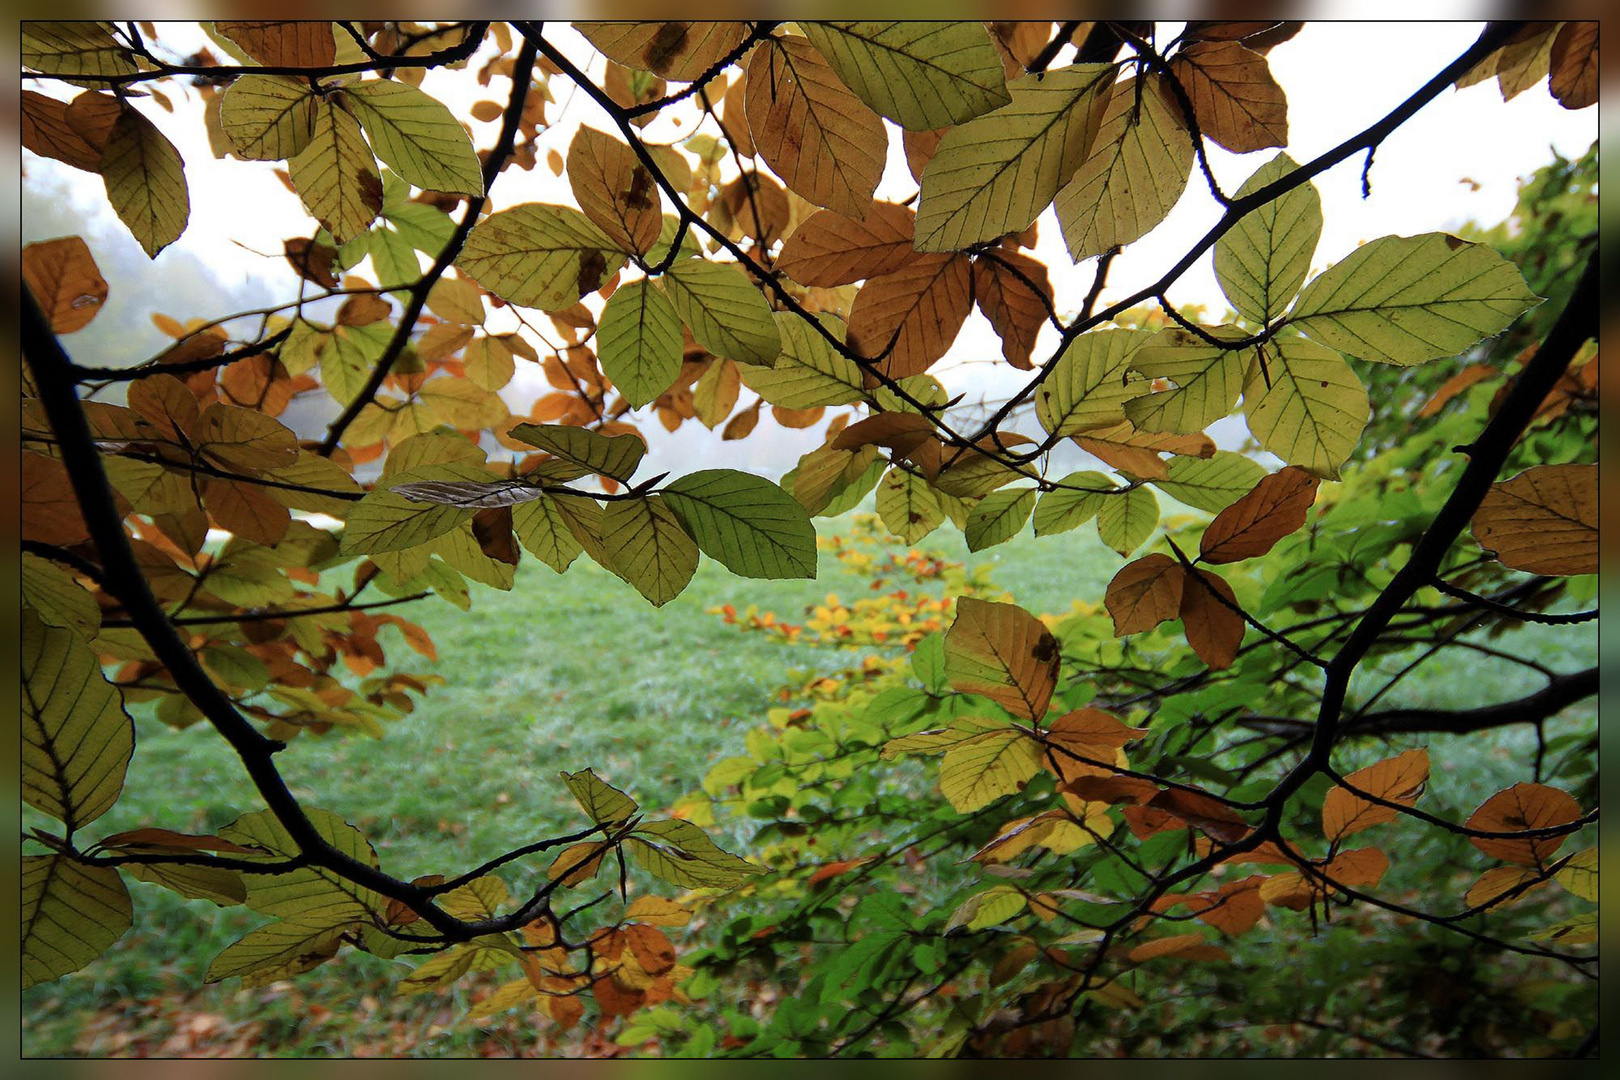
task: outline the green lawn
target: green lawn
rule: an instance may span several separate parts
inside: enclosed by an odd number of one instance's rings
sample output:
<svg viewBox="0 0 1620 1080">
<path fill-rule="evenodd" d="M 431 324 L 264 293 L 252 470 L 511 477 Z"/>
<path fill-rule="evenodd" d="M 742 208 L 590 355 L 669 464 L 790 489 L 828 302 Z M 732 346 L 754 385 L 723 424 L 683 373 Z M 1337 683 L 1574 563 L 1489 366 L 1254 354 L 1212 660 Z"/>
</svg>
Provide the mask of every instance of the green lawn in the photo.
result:
<svg viewBox="0 0 1620 1080">
<path fill-rule="evenodd" d="M 476 586 L 470 615 L 435 599 L 396 609 L 426 627 L 438 646 L 437 664 L 421 658 L 392 630 L 382 636 L 391 663 L 447 680 L 379 741 L 358 735 L 299 738 L 278 760 L 297 796 L 351 820 L 375 843 L 385 868 L 400 876 L 459 871 L 524 842 L 577 829 L 584 823 L 556 774 L 589 766 L 654 809 L 694 788 L 713 760 L 738 753 L 796 664 L 829 669 L 849 661 L 830 649 L 784 648 L 764 635 L 742 633 L 705 609 L 754 604 L 793 622 L 831 591 L 853 600 L 867 585 L 824 552 L 817 581 L 741 581 L 706 559 L 685 594 L 655 611 L 621 581 L 583 558 L 562 578 L 526 559 L 509 594 Z M 211 955 L 263 919 L 243 910 L 182 901 L 154 886 L 135 883 L 136 927 L 116 948 L 78 975 L 24 993 L 25 1053 L 36 1055 L 129 1051 L 311 1054 L 518 1052 L 535 1048 L 535 1031 L 512 1017 L 476 1024 L 457 1018 L 456 1001 L 439 994 L 393 1001 L 389 989 L 402 968 L 355 952 L 291 984 L 253 990 L 202 984 Z M 260 805 L 228 749 L 203 726 L 174 732 L 142 713 L 129 786 L 122 801 L 97 824 L 107 832 L 152 825 L 207 832 Z M 970 557 L 955 529 L 928 539 L 955 559 L 996 564 L 995 579 L 1033 611 L 1062 611 L 1076 598 L 1098 599 L 1121 561 L 1088 529 L 1039 540 L 1029 536 Z M 1418 673 L 1391 703 L 1478 704 L 1484 679 L 1492 697 L 1533 689 L 1536 682 L 1482 656 L 1462 670 Z M 1549 665 L 1573 669 L 1567 634 L 1518 634 L 1511 648 L 1538 651 Z M 1515 732 L 1498 741 L 1482 771 L 1521 778 L 1525 735 Z M 178 1029 L 195 1016 L 209 1021 L 191 1036 Z M 1578 641 L 1595 655 L 1595 627 Z"/>
</svg>

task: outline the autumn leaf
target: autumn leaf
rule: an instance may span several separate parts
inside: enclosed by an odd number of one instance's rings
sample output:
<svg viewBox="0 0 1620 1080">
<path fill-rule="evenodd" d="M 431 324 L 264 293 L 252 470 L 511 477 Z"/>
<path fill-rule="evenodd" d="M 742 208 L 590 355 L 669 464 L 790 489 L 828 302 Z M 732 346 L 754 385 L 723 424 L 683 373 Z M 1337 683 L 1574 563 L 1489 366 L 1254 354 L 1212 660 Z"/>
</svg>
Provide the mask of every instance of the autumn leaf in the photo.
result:
<svg viewBox="0 0 1620 1080">
<path fill-rule="evenodd" d="M 1536 465 L 1508 480 L 1493 484 L 1475 512 L 1472 528 L 1477 541 L 1508 567 L 1534 573 L 1560 575 L 1589 574 L 1598 571 L 1598 486 L 1597 465 Z"/>
<path fill-rule="evenodd" d="M 1186 572 L 1182 565 L 1166 554 L 1150 554 L 1127 564 L 1112 578 L 1105 595 L 1105 604 L 1113 620 L 1115 636 L 1120 637 L 1149 630 L 1161 623 L 1178 617 L 1185 589 Z"/>
<path fill-rule="evenodd" d="M 1182 591 L 1179 613 L 1189 645 L 1209 668 L 1223 671 L 1234 663 L 1246 629 L 1244 619 L 1231 586 L 1220 575 L 1195 567 Z"/>
<path fill-rule="evenodd" d="M 1281 539 L 1302 527 L 1316 496 L 1319 479 L 1302 468 L 1289 466 L 1261 479 L 1249 493 L 1221 511 L 1205 530 L 1200 540 L 1200 558 L 1207 563 L 1224 564 L 1264 555 Z"/>
<path fill-rule="evenodd" d="M 1570 795 L 1556 788 L 1541 784 L 1520 782 L 1491 796 L 1465 822 L 1465 828 L 1481 832 L 1518 832 L 1551 828 L 1573 822 L 1581 817 L 1581 807 Z M 1565 833 L 1541 837 L 1524 838 L 1470 836 L 1470 842 L 1487 856 L 1523 865 L 1540 865 L 1561 847 L 1570 834 Z"/>
<path fill-rule="evenodd" d="M 959 692 L 982 694 L 1021 717 L 1038 721 L 1044 714 L 1056 684 L 1060 652 L 1056 638 L 1033 616 L 1015 605 L 962 597 L 957 602 L 957 617 L 945 639 L 945 673 Z"/>
<path fill-rule="evenodd" d="M 1396 819 L 1398 812 L 1395 808 L 1376 804 L 1352 792 L 1353 788 L 1376 798 L 1406 806 L 1414 805 L 1425 789 L 1429 773 L 1429 757 L 1426 749 L 1413 749 L 1356 771 L 1344 777 L 1348 787 L 1333 787 L 1325 796 L 1322 809 L 1323 833 L 1332 842 L 1369 827 Z"/>
</svg>

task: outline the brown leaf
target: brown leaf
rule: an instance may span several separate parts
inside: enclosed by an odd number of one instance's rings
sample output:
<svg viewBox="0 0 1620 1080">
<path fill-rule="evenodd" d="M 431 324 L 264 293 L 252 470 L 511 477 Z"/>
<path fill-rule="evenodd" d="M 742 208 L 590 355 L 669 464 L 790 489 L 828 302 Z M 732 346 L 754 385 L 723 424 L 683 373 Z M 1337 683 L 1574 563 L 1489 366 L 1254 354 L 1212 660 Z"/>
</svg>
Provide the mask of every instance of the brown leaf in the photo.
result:
<svg viewBox="0 0 1620 1080">
<path fill-rule="evenodd" d="M 857 218 L 865 217 L 886 162 L 887 138 L 881 118 L 841 83 L 809 41 L 801 37 L 774 37 L 755 50 L 749 62 L 745 106 L 752 137 L 761 157 L 787 186 L 812 203 Z"/>
<path fill-rule="evenodd" d="M 880 362 L 882 372 L 895 380 L 924 372 L 948 351 L 972 307 L 971 266 L 969 259 L 959 254 L 928 253 L 914 256 L 903 268 L 886 276 L 869 279 L 859 290 L 852 307 L 847 332 L 848 345 L 868 357 L 875 357 L 894 344 Z"/>
<path fill-rule="evenodd" d="M 583 213 L 623 250 L 644 255 L 658 239 L 662 225 L 662 206 L 660 194 L 653 174 L 626 144 L 613 136 L 589 127 L 580 126 L 570 144 L 566 170 L 574 196 Z"/>
<path fill-rule="evenodd" d="M 51 158 L 89 172 L 99 172 L 100 150 L 75 131 L 67 119 L 68 103 L 25 89 L 22 93 L 21 142 L 23 147 L 41 156 Z"/>
<path fill-rule="evenodd" d="M 233 41 L 262 64 L 273 67 L 327 67 L 333 65 L 336 51 L 332 23 L 319 21 L 220 21 L 215 24 L 217 30 Z"/>
<path fill-rule="evenodd" d="M 758 399 L 752 407 L 742 410 L 729 419 L 722 431 L 722 441 L 733 441 L 747 438 L 757 426 L 764 399 Z"/>
<path fill-rule="evenodd" d="M 800 429 L 811 427 L 821 419 L 825 412 L 825 406 L 815 406 L 803 409 L 792 409 L 781 406 L 773 405 L 772 410 L 773 419 L 783 428 Z"/>
<path fill-rule="evenodd" d="M 1214 564 L 1224 564 L 1264 555 L 1282 538 L 1302 527 L 1315 498 L 1320 481 L 1318 477 L 1297 466 L 1288 466 L 1261 479 L 1250 492 L 1220 512 L 1206 529 L 1200 541 L 1200 554 L 1203 561 Z"/>
<path fill-rule="evenodd" d="M 1412 806 L 1423 792 L 1429 775 L 1430 765 L 1427 749 L 1412 749 L 1345 776 L 1347 784 L 1370 795 L 1406 806 Z M 1396 819 L 1398 811 L 1369 801 L 1353 793 L 1345 787 L 1334 787 L 1325 796 L 1322 809 L 1323 833 L 1332 842 L 1369 827 Z"/>
<path fill-rule="evenodd" d="M 330 289 L 337 289 L 340 283 L 331 270 L 338 253 L 335 249 L 318 243 L 309 238 L 295 238 L 284 241 L 284 255 L 295 271 L 305 279 Z"/>
<path fill-rule="evenodd" d="M 978 306 L 1002 341 L 1003 357 L 1018 370 L 1033 370 L 1032 355 L 1038 334 L 1047 317 L 1051 290 L 1045 266 L 1033 258 L 1013 251 L 997 251 L 992 258 L 983 255 L 973 262 L 973 281 Z"/>
<path fill-rule="evenodd" d="M 1224 885 L 1213 893 L 1203 893 L 1200 899 L 1208 904 L 1192 912 L 1198 920 L 1212 926 L 1231 936 L 1238 936 L 1253 928 L 1263 915 L 1265 904 L 1258 891 L 1264 878 L 1257 875 Z"/>
<path fill-rule="evenodd" d="M 1265 57 L 1234 41 L 1195 43 L 1172 60 L 1172 69 L 1187 92 L 1202 134 L 1229 150 L 1240 153 L 1288 145 L 1287 103 L 1285 93 L 1272 77 Z"/>
<path fill-rule="evenodd" d="M 1246 627 L 1231 586 L 1221 576 L 1195 567 L 1193 578 L 1183 588 L 1179 611 L 1188 643 L 1209 668 L 1223 671 L 1233 663 L 1244 636 Z"/>
<path fill-rule="evenodd" d="M 480 509 L 472 518 L 472 530 L 482 552 L 490 558 L 508 565 L 517 566 L 520 556 L 519 549 L 512 529 L 512 511 L 510 505 Z"/>
<path fill-rule="evenodd" d="M 1364 848 L 1340 852 L 1319 869 L 1335 884 L 1353 887 L 1369 887 L 1377 884 L 1389 867 L 1390 863 L 1388 856 L 1378 848 Z"/>
<path fill-rule="evenodd" d="M 693 81 L 740 44 L 747 33 L 746 24 L 739 22 L 581 22 L 573 25 L 596 49 L 620 64 L 653 72 L 667 79 L 678 81 Z"/>
<path fill-rule="evenodd" d="M 904 456 L 923 443 L 932 434 L 933 426 L 928 419 L 916 413 L 898 412 L 885 412 L 868 417 L 845 427 L 829 444 L 831 449 L 853 451 L 869 445 L 877 445 L 889 448 L 898 456 Z"/>
<path fill-rule="evenodd" d="M 1139 431 L 1127 420 L 1072 437 L 1075 443 L 1111 467 L 1140 479 L 1152 480 L 1169 478 L 1166 464 L 1158 455 L 1165 452 L 1208 459 L 1215 454 L 1215 445 L 1209 437 L 1201 433 L 1185 434 L 1146 432 Z"/>
<path fill-rule="evenodd" d="M 357 294 L 347 298 L 339 309 L 336 318 L 336 322 L 343 325 L 356 326 L 368 325 L 389 317 L 393 313 L 389 303 L 380 297 L 370 294 Z"/>
<path fill-rule="evenodd" d="M 1566 109 L 1577 110 L 1596 103 L 1599 97 L 1599 23 L 1591 21 L 1571 21 L 1565 23 L 1553 43 L 1550 61 L 1549 91 Z"/>
<path fill-rule="evenodd" d="M 252 542 L 270 546 L 280 543 L 286 536 L 291 520 L 287 507 L 277 501 L 258 485 L 205 477 L 201 486 L 203 499 L 210 516 L 222 529 Z"/>
<path fill-rule="evenodd" d="M 729 229 L 730 235 L 745 235 L 753 238 L 767 248 L 785 233 L 793 215 L 786 191 L 768 175 L 743 172 L 723 186 L 716 206 L 729 214 L 733 228 Z"/>
<path fill-rule="evenodd" d="M 1084 801 L 1093 802 L 1144 804 L 1151 800 L 1160 789 L 1150 781 L 1134 777 L 1120 776 L 1083 775 L 1069 781 L 1059 789 Z"/>
<path fill-rule="evenodd" d="M 719 111 L 719 118 L 732 145 L 733 153 L 743 157 L 754 157 L 757 152 L 749 128 L 745 110 L 746 88 L 746 66 L 738 68 L 724 95 Z"/>
<path fill-rule="evenodd" d="M 1498 866 L 1485 871 L 1469 889 L 1465 895 L 1465 903 L 1470 907 L 1490 905 L 1527 882 L 1535 881 L 1542 873 L 1534 867 L 1508 866 Z M 1547 883 L 1543 880 L 1514 895 L 1514 900 Z"/>
<path fill-rule="evenodd" d="M 936 152 L 939 144 L 950 129 L 946 127 L 929 131 L 919 131 L 907 130 L 903 132 L 902 143 L 909 171 L 916 182 L 920 184 L 923 171 Z"/>
<path fill-rule="evenodd" d="M 1178 788 L 1163 790 L 1149 802 L 1148 806 L 1168 813 L 1205 833 L 1217 841 L 1231 844 L 1248 833 L 1248 826 L 1242 817 L 1229 807 L 1210 795 Z"/>
<path fill-rule="evenodd" d="M 1472 364 L 1462 369 L 1446 380 L 1416 414 L 1417 418 L 1426 418 L 1435 415 L 1453 398 L 1476 383 L 1501 374 L 1500 369 L 1488 364 Z"/>
<path fill-rule="evenodd" d="M 1507 832 L 1549 828 L 1573 822 L 1581 816 L 1580 806 L 1570 795 L 1558 789 L 1535 783 L 1519 783 L 1487 799 L 1464 824 L 1468 829 L 1486 832 Z M 1489 856 L 1509 862 L 1525 865 L 1543 864 L 1567 839 L 1568 834 L 1526 839 L 1469 837 L 1474 846 Z"/>
<path fill-rule="evenodd" d="M 984 695 L 1019 717 L 1039 721 L 1044 714 L 1056 685 L 1060 656 L 1058 641 L 1040 621 L 1017 605 L 960 597 L 957 602 L 956 618 L 945 637 L 944 670 L 949 681 L 958 692 Z"/>
<path fill-rule="evenodd" d="M 1538 574 L 1565 575 L 1597 573 L 1599 561 L 1597 464 L 1536 465 L 1508 480 L 1493 484 L 1474 515 L 1472 529 L 1477 542 L 1510 568 Z"/>
<path fill-rule="evenodd" d="M 89 534 L 74 494 L 66 468 L 60 461 L 31 451 L 22 453 L 21 495 L 23 538 L 60 546 L 68 546 L 86 540 Z"/>
<path fill-rule="evenodd" d="M 1223 948 L 1208 941 L 1201 935 L 1195 933 L 1154 939 L 1132 949 L 1127 958 L 1134 963 L 1141 963 L 1152 959 L 1167 957 L 1189 960 L 1212 961 L 1229 960 L 1230 956 Z"/>
<path fill-rule="evenodd" d="M 124 110 L 122 103 L 113 94 L 97 91 L 86 91 L 76 97 L 68 104 L 65 115 L 68 125 L 98 154 L 98 160 Z"/>
<path fill-rule="evenodd" d="M 1116 638 L 1149 630 L 1163 622 L 1176 618 L 1182 606 L 1185 590 L 1185 568 L 1178 562 L 1165 554 L 1150 554 L 1125 565 L 1112 579 L 1105 593 L 1105 604 L 1113 620 Z"/>
<path fill-rule="evenodd" d="M 22 272 L 24 281 L 55 333 L 64 334 L 81 329 L 93 319 L 108 296 L 108 287 L 84 241 L 77 235 L 25 245 L 22 252 Z"/>
<path fill-rule="evenodd" d="M 912 246 L 915 216 L 910 208 L 886 202 L 873 202 L 862 219 L 856 219 L 828 210 L 817 211 L 799 225 L 785 242 L 777 261 L 777 267 L 801 285 L 830 288 L 866 279 L 882 277 L 900 270 L 917 257 Z"/>
<path fill-rule="evenodd" d="M 138 415 L 155 426 L 166 438 L 178 441 L 179 436 L 189 434 L 195 427 L 200 417 L 200 410 L 196 397 L 179 379 L 166 373 L 144 378 L 132 384 L 127 393 L 128 406 Z"/>
</svg>

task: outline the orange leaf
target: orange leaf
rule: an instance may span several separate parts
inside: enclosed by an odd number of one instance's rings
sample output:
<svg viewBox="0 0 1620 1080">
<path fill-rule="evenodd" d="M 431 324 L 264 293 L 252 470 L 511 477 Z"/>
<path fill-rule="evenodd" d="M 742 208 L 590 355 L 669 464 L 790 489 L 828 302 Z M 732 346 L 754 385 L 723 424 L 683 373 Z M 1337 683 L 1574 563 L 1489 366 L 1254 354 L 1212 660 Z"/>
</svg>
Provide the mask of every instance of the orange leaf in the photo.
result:
<svg viewBox="0 0 1620 1080">
<path fill-rule="evenodd" d="M 1487 799 L 1465 823 L 1468 829 L 1489 832 L 1506 832 L 1548 828 L 1573 822 L 1581 816 L 1580 805 L 1564 791 L 1541 784 L 1519 783 Z M 1507 862 L 1530 865 L 1542 863 L 1562 846 L 1568 834 L 1523 839 L 1470 837 L 1471 842 L 1484 853 Z"/>
<path fill-rule="evenodd" d="M 1056 639 L 1040 621 L 1019 606 L 961 597 L 957 602 L 957 618 L 945 636 L 944 671 L 952 686 L 960 692 L 984 695 L 1019 717 L 1037 721 L 1044 715 L 1056 685 L 1060 650 Z"/>
<path fill-rule="evenodd" d="M 863 219 L 854 219 L 826 209 L 812 214 L 786 239 L 777 262 L 778 268 L 803 286 L 830 288 L 898 272 L 917 257 L 912 245 L 915 219 L 912 209 L 885 202 L 872 203 Z"/>
<path fill-rule="evenodd" d="M 1465 902 L 1470 908 L 1493 904 L 1528 881 L 1535 881 L 1540 875 L 1540 871 L 1532 867 L 1508 866 L 1498 866 L 1485 871 L 1465 895 Z M 1543 880 L 1516 894 L 1513 899 L 1521 897 L 1544 884 Z"/>
<path fill-rule="evenodd" d="M 1413 805 L 1422 794 L 1430 771 L 1430 763 L 1426 749 L 1414 749 L 1349 774 L 1345 779 L 1348 785 L 1373 796 L 1408 806 Z M 1323 831 L 1327 839 L 1335 841 L 1368 827 L 1396 819 L 1396 809 L 1381 806 L 1355 795 L 1345 787 L 1335 787 L 1326 794 L 1322 809 Z"/>
<path fill-rule="evenodd" d="M 1230 843 L 1242 838 L 1248 831 L 1247 823 L 1238 813 L 1210 795 L 1184 789 L 1166 789 L 1155 796 L 1148 805 L 1171 814 L 1219 841 Z"/>
<path fill-rule="evenodd" d="M 1205 940 L 1201 934 L 1188 934 L 1161 938 L 1146 942 L 1132 949 L 1128 955 L 1131 962 L 1140 963 L 1156 958 L 1169 957 L 1188 960 L 1203 960 L 1214 961 L 1230 959 L 1229 954 L 1221 947 Z"/>
<path fill-rule="evenodd" d="M 1453 398 L 1476 383 L 1501 374 L 1499 369 L 1487 364 L 1475 364 L 1465 367 L 1453 375 L 1442 384 L 1416 414 L 1417 418 L 1426 418 L 1435 415 Z"/>
<path fill-rule="evenodd" d="M 973 278 L 977 304 L 1002 341 L 1003 356 L 1014 368 L 1032 370 L 1031 357 L 1038 334 L 1047 317 L 1051 291 L 1045 265 L 1028 256 L 1012 251 L 1001 250 L 994 253 L 994 258 L 980 256 L 973 263 Z"/>
<path fill-rule="evenodd" d="M 1499 561 L 1510 568 L 1538 574 L 1564 575 L 1597 573 L 1598 567 L 1598 465 L 1561 464 L 1536 466 L 1490 488 L 1473 518 L 1473 534 L 1482 547 L 1495 553 Z"/>
<path fill-rule="evenodd" d="M 1376 848 L 1364 848 L 1341 852 L 1319 868 L 1333 883 L 1348 886 L 1371 886 L 1377 884 L 1389 867 L 1390 863 L 1387 854 Z"/>
<path fill-rule="evenodd" d="M 1166 554 L 1149 554 L 1124 566 L 1111 581 L 1105 593 L 1105 604 L 1113 620 L 1116 637 L 1145 631 L 1176 617 L 1183 603 L 1185 588 L 1185 568 Z"/>
<path fill-rule="evenodd" d="M 1207 563 L 1222 564 L 1264 555 L 1281 539 L 1303 526 L 1320 482 L 1318 477 L 1297 466 L 1286 467 L 1261 479 L 1250 492 L 1220 512 L 1207 528 L 1200 541 L 1200 556 Z"/>
<path fill-rule="evenodd" d="M 870 358 L 895 345 L 880 362 L 883 373 L 897 379 L 924 372 L 947 352 L 972 308 L 971 265 L 967 257 L 955 254 L 932 253 L 915 255 L 896 272 L 869 280 L 862 286 L 852 305 L 847 331 L 848 344 Z"/>
<path fill-rule="evenodd" d="M 1237 609 L 1236 597 L 1231 587 L 1223 578 L 1211 572 L 1195 568 L 1193 581 L 1184 587 L 1179 611 L 1188 643 L 1210 669 L 1221 670 L 1230 667 L 1235 659 L 1246 630 L 1244 619 Z"/>
<path fill-rule="evenodd" d="M 25 245 L 22 252 L 22 272 L 24 281 L 55 333 L 63 334 L 80 330 L 92 320 L 108 296 L 108 286 L 83 239 L 77 235 Z"/>
</svg>

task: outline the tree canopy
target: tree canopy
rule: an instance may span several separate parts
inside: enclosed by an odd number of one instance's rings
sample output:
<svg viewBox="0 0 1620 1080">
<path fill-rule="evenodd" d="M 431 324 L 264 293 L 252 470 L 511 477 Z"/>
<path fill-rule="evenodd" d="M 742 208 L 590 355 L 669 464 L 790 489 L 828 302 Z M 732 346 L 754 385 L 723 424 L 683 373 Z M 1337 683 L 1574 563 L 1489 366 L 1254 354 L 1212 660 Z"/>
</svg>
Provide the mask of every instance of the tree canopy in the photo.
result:
<svg viewBox="0 0 1620 1080">
<path fill-rule="evenodd" d="M 1288 101 L 1267 60 L 1301 29 L 1293 22 L 215 22 L 198 51 L 176 52 L 167 23 L 24 22 L 22 146 L 104 182 L 107 204 L 152 260 L 187 232 L 192 206 L 230 194 L 192 188 L 184 146 L 278 178 L 301 205 L 283 244 L 297 292 L 251 311 L 182 311 L 101 267 L 78 234 L 25 245 L 22 254 L 22 987 L 71 976 L 117 944 L 132 923 L 131 879 L 265 918 L 211 961 L 207 978 L 263 986 L 363 952 L 400 963 L 397 993 L 436 992 L 499 971 L 473 1016 L 513 1009 L 684 1055 L 1063 1055 L 1142 1046 L 1155 1004 L 1187 994 L 1193 969 L 1229 1001 L 1243 996 L 1242 950 L 1260 934 L 1343 958 L 1336 919 L 1386 950 L 1489 957 L 1495 978 L 1540 1019 L 1501 1039 L 1390 1017 L 1411 1044 L 1445 1052 L 1582 1053 L 1596 1042 L 1596 724 L 1562 715 L 1598 692 L 1596 662 L 1548 667 L 1498 640 L 1529 626 L 1578 635 L 1597 615 L 1597 156 L 1537 173 L 1508 226 L 1374 238 L 1324 267 L 1319 175 L 1358 159 L 1369 192 L 1384 140 L 1440 95 L 1487 80 L 1579 110 L 1597 101 L 1596 23 L 1492 23 L 1380 120 L 1311 157 L 1291 152 Z M 514 836 L 498 858 L 407 877 L 381 860 L 341 790 L 305 793 L 284 766 L 335 736 L 388 737 L 438 678 L 383 636 L 432 659 L 430 635 L 394 609 L 438 598 L 476 615 L 481 587 L 510 591 L 527 556 L 558 574 L 595 562 L 657 609 L 682 593 L 705 557 L 742 579 L 813 578 L 829 551 L 871 570 L 873 596 L 795 621 L 725 609 L 745 631 L 866 651 L 850 670 L 812 682 L 673 807 L 646 805 L 633 777 L 562 760 L 544 764 L 579 807 L 575 831 Z M 170 822 L 110 834 L 96 825 L 127 789 L 166 783 L 133 767 L 134 711 L 229 745 L 262 801 L 207 835 Z M 858 529 L 915 546 L 948 524 L 971 551 L 1086 528 L 1119 559 L 1107 588 L 1040 618 L 982 574 L 925 551 L 883 559 L 816 526 L 867 505 Z M 1157 278 L 1114 301 L 1101 299 L 1119 252 L 1156 229 L 1191 188 L 1207 191 L 1219 214 Z M 123 290 L 173 342 L 152 358 L 91 367 L 72 342 Z M 1483 679 L 1459 709 L 1397 705 L 1406 676 L 1465 656 L 1537 675 L 1541 688 Z M 1014 390 L 996 398 L 949 394 L 939 367 L 975 313 L 992 327 Z M 1452 785 L 1450 755 L 1524 724 L 1535 748 L 1492 793 Z M 649 452 L 648 434 L 697 422 L 727 448 L 724 467 L 694 469 Z M 749 468 L 749 442 L 781 427 L 819 440 L 778 483 Z M 1207 259 L 1230 309 L 1218 317 L 1171 302 L 1174 285 Z M 1083 296 L 1054 288 L 1051 230 L 1092 279 Z M 1402 868 L 1463 865 L 1473 884 L 1455 895 Z M 552 202 L 513 202 L 504 192 L 521 173 L 551 177 Z M 1247 180 L 1227 191 L 1209 146 L 1251 156 Z M 737 1006 L 737 988 L 775 982 L 769 1010 Z M 1405 1052 L 1352 1029 L 1350 1052 Z"/>
</svg>

